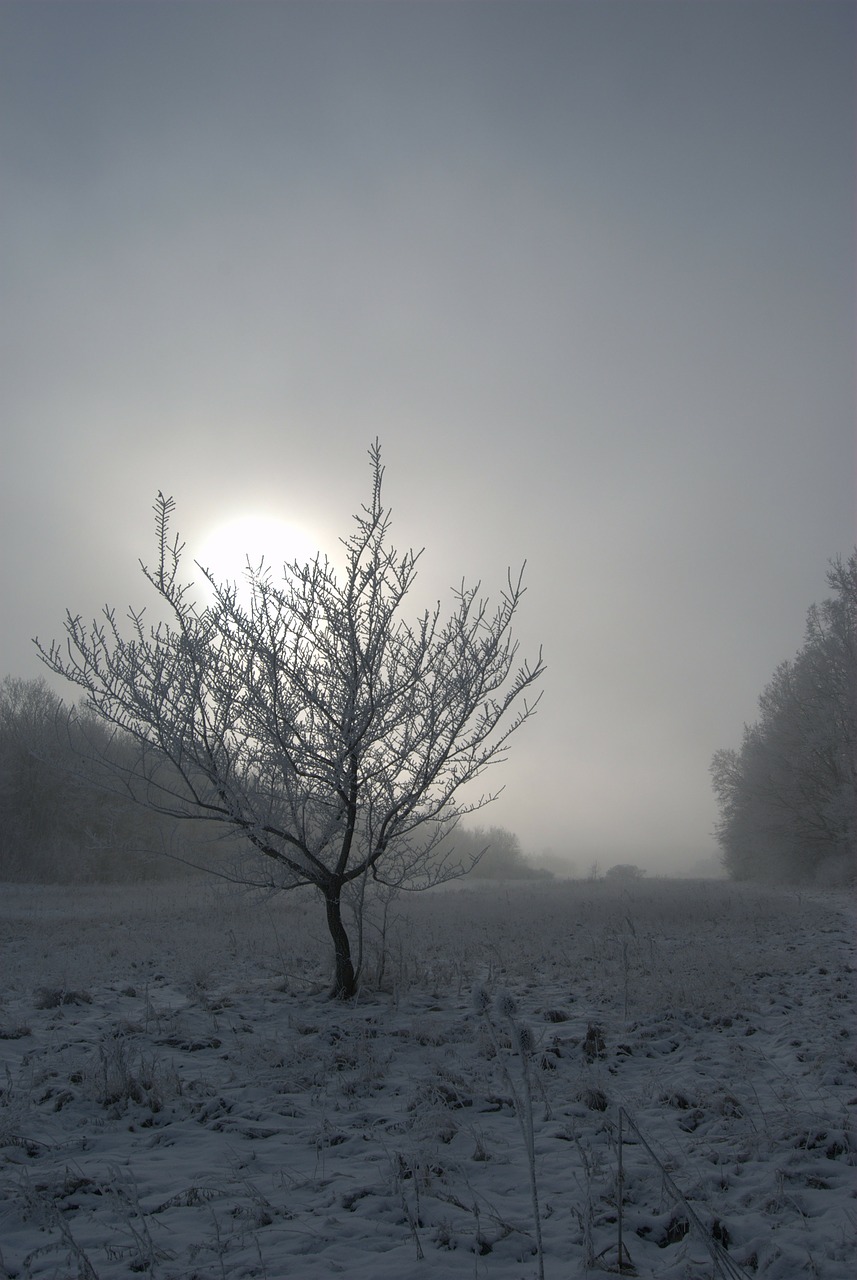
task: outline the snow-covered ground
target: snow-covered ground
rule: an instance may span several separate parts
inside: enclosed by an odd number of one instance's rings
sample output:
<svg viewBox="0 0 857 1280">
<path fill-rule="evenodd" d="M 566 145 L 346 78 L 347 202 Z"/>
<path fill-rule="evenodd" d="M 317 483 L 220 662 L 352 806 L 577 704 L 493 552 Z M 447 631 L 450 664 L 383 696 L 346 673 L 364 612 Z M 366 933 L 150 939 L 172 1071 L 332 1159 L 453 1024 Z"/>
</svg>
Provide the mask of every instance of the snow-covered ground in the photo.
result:
<svg viewBox="0 0 857 1280">
<path fill-rule="evenodd" d="M 851 1280 L 855 1254 L 855 1143 L 850 1123 L 857 1105 L 854 922 L 846 896 L 757 890 L 718 882 L 664 881 L 618 889 L 602 884 L 565 883 L 462 888 L 401 899 L 391 907 L 381 984 L 378 920 L 366 924 L 367 982 L 357 1002 L 344 1006 L 325 999 L 328 947 L 318 902 L 292 896 L 260 904 L 199 882 L 138 889 L 0 887 L 0 1162 L 0 1277 L 290 1278 L 529 1280 L 540 1275 L 532 1186 L 538 1198 L 545 1277 L 561 1280 L 617 1268 L 620 1221 L 626 1271 L 663 1280 L 718 1276 Z"/>
</svg>

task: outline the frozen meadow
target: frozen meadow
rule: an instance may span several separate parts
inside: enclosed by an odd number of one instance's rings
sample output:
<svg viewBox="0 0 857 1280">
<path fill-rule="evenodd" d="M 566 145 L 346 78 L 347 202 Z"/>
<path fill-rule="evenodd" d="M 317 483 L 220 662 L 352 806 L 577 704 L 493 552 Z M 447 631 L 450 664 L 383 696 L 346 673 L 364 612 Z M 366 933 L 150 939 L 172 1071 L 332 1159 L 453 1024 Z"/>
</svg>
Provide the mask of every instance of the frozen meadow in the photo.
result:
<svg viewBox="0 0 857 1280">
<path fill-rule="evenodd" d="M 845 894 L 778 891 L 711 881 L 651 881 L 623 887 L 577 882 L 465 886 L 400 898 L 390 906 L 384 937 L 379 903 L 366 919 L 363 991 L 351 1004 L 327 1000 L 329 949 L 321 904 L 304 892 L 261 901 L 203 880 L 145 887 L 0 887 L 3 977 L 0 1006 L 0 1277 L 112 1280 L 139 1274 L 171 1280 L 467 1277 L 471 1280 L 562 1280 L 614 1271 L 666 1280 L 726 1276 L 851 1280 L 857 1215 L 853 1121 L 856 1093 L 854 908 Z"/>
</svg>

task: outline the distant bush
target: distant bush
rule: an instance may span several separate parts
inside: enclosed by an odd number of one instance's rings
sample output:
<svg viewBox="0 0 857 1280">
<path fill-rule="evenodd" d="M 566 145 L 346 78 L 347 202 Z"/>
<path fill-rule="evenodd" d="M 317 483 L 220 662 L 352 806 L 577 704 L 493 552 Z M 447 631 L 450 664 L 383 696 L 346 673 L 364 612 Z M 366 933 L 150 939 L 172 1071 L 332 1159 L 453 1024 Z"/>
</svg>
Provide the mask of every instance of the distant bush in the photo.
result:
<svg viewBox="0 0 857 1280">
<path fill-rule="evenodd" d="M 630 882 L 637 881 L 643 878 L 646 872 L 635 864 L 616 864 L 608 869 L 605 873 L 605 879 L 614 883 L 619 882 Z"/>
</svg>

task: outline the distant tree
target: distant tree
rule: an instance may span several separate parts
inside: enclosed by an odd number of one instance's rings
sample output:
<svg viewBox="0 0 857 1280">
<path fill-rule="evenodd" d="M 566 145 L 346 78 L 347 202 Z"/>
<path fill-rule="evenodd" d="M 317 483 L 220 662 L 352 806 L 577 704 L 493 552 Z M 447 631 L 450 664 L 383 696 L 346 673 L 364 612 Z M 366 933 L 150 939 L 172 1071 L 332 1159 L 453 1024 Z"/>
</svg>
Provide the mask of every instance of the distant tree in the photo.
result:
<svg viewBox="0 0 857 1280">
<path fill-rule="evenodd" d="M 646 872 L 635 864 L 615 864 L 608 869 L 605 873 L 605 879 L 615 883 L 624 883 L 638 881 L 644 877 Z"/>
<path fill-rule="evenodd" d="M 83 712 L 70 719 L 62 701 L 42 679 L 26 680 L 7 677 L 0 684 L 0 880 L 35 882 L 67 882 L 140 878 L 152 874 L 153 862 L 143 851 L 161 842 L 164 832 L 154 814 L 142 820 L 138 805 L 99 786 L 93 748 L 97 748 L 102 760 L 115 759 L 122 749 L 122 742 Z"/>
<path fill-rule="evenodd" d="M 332 995 L 348 999 L 358 983 L 342 911 L 343 890 L 366 876 L 386 884 L 423 887 L 462 872 L 462 865 L 432 858 L 433 848 L 462 815 L 478 810 L 494 796 L 459 793 L 506 753 L 511 737 L 536 709 L 528 694 L 543 673 L 543 659 L 518 665 L 511 627 L 523 594 L 522 574 L 512 577 L 493 612 L 474 586 L 456 590 L 450 619 L 442 623 L 439 604 L 409 626 L 398 614 L 414 580 L 418 555 L 388 546 L 390 514 L 381 501 L 383 470 L 377 441 L 370 451 L 373 481 L 370 503 L 355 516 L 356 529 L 344 543 L 345 569 L 341 582 L 327 558 L 284 567 L 280 586 L 263 563 L 247 567 L 249 602 L 245 606 L 235 584 L 218 584 L 203 567 L 213 602 L 198 608 L 179 575 L 183 546 L 169 530 L 174 501 L 159 494 L 156 504 L 157 559 L 154 569 L 141 568 L 170 620 L 146 628 L 142 612 L 130 612 L 130 637 L 122 634 L 114 609 L 89 626 L 67 613 L 65 645 L 37 646 L 46 664 L 82 689 L 87 707 L 137 743 L 136 760 L 117 771 L 129 793 L 162 813 L 188 821 L 215 820 L 241 836 L 259 860 L 248 878 L 281 889 L 313 885 L 323 898 L 336 963 Z"/>
<path fill-rule="evenodd" d="M 838 558 L 832 561 L 827 580 L 835 595 L 808 611 L 804 645 L 792 661 L 781 663 L 759 700 L 760 716 L 756 723 L 745 727 L 741 749 L 717 751 L 712 762 L 713 783 L 720 811 L 716 832 L 728 873 L 736 879 L 780 879 L 793 881 L 854 875 L 857 852 L 857 550 L 845 564 Z"/>
<path fill-rule="evenodd" d="M 56 857 L 55 838 L 58 826 L 57 813 L 67 813 L 71 796 L 62 794 L 56 777 L 50 773 L 46 758 L 56 752 L 55 720 L 61 700 L 51 693 L 44 680 L 28 682 L 7 676 L 0 687 L 0 876 L 6 880 L 37 880 L 45 878 L 46 870 Z"/>
<path fill-rule="evenodd" d="M 552 877 L 550 872 L 534 865 L 523 852 L 519 837 L 514 833 L 497 825 L 486 829 L 482 827 L 456 829 L 444 844 L 450 846 L 459 860 L 472 866 L 469 876 L 474 879 L 540 879 Z"/>
</svg>

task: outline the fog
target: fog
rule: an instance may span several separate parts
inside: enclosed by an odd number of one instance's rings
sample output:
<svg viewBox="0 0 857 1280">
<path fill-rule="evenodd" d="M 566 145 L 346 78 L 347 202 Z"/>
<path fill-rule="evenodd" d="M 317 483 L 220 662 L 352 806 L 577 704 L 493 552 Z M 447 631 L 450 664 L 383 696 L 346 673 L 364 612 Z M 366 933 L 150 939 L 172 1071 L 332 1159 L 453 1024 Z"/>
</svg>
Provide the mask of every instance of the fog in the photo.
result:
<svg viewBox="0 0 857 1280">
<path fill-rule="evenodd" d="M 65 608 L 91 618 L 103 606 L 147 603 L 137 557 L 153 558 L 152 504 L 159 489 L 174 496 L 189 557 L 210 558 L 221 527 L 254 515 L 288 521 L 294 542 L 271 555 L 335 550 L 369 491 L 368 444 L 380 437 L 396 545 L 424 547 L 413 612 L 468 579 L 496 598 L 508 568 L 526 561 L 528 588 L 518 630 L 524 655 L 545 647 L 544 701 L 493 780 L 505 789 L 484 820 L 516 831 L 526 851 L 578 869 L 632 861 L 655 873 L 709 867 L 716 854 L 708 766 L 713 750 L 736 743 L 776 665 L 800 648 L 806 607 L 824 596 L 827 560 L 854 545 L 854 10 L 852 5 L 631 3 L 70 3 L 0 7 L 0 169 L 4 347 L 0 673 L 32 678 L 42 672 L 30 639 L 60 637 Z"/>
</svg>

